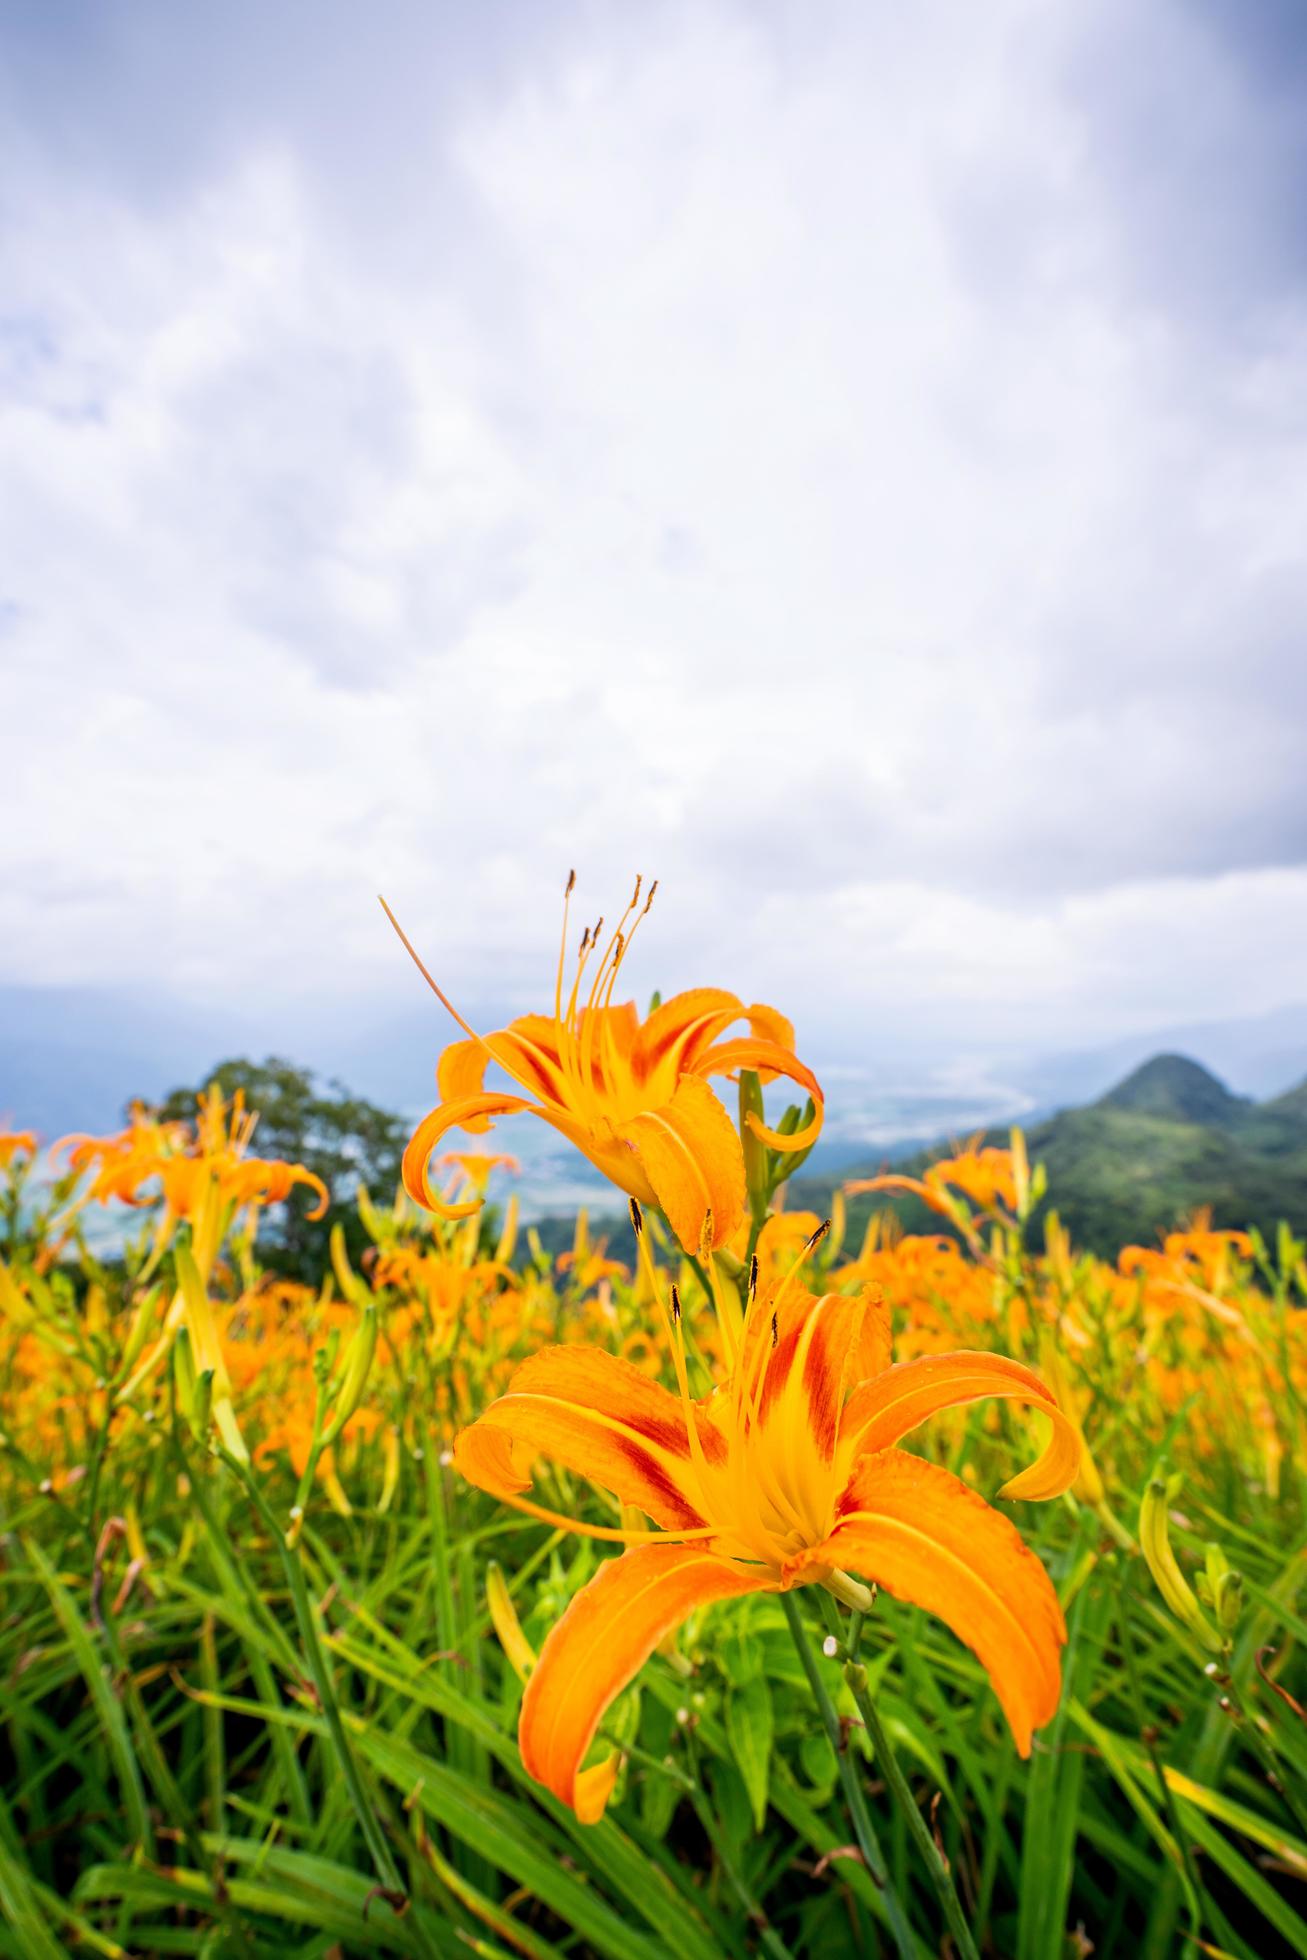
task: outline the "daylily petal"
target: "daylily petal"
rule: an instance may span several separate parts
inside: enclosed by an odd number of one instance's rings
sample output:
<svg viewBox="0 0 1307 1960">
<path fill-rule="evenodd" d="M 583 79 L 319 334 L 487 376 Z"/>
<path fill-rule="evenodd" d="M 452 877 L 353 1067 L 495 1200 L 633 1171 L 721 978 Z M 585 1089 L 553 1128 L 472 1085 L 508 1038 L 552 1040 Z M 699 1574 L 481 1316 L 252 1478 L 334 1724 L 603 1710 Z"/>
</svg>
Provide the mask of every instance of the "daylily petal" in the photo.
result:
<svg viewBox="0 0 1307 1960">
<path fill-rule="evenodd" d="M 730 1241 L 742 1214 L 745 1194 L 743 1155 L 738 1133 L 720 1102 L 702 1079 L 692 1076 L 683 1079 L 673 1098 L 659 1109 L 633 1117 L 625 1132 L 636 1147 L 659 1204 L 683 1248 L 692 1253 L 700 1249 L 706 1217 L 711 1214 L 711 1244 L 713 1249 Z"/>
<path fill-rule="evenodd" d="M 450 1101 L 481 1092 L 486 1068 L 494 1061 L 523 1088 L 546 1101 L 559 1101 L 563 1093 L 563 1073 L 555 1042 L 555 1023 L 546 1016 L 526 1016 L 483 1038 L 453 1042 L 441 1054 L 437 1067 L 437 1084 L 442 1101 Z M 489 1120 L 472 1118 L 464 1126 L 479 1134 L 490 1128 Z"/>
<path fill-rule="evenodd" d="M 922 1607 L 942 1620 L 971 1648 L 989 1674 L 1022 1756 L 1030 1754 L 1032 1731 L 1054 1715 L 1060 1692 L 1060 1651 L 1067 1637 L 1064 1619 L 1048 1573 L 1008 1520 L 947 1470 L 893 1448 L 860 1460 L 840 1505 L 840 1519 L 830 1537 L 803 1561 L 850 1570 L 884 1587 L 893 1597 Z"/>
<path fill-rule="evenodd" d="M 1041 1458 L 1003 1485 L 1001 1496 L 1040 1500 L 1055 1497 L 1070 1487 L 1081 1469 L 1081 1443 L 1075 1426 L 1060 1409 L 1051 1390 L 1032 1370 L 1003 1355 L 979 1351 L 956 1351 L 900 1363 L 856 1389 L 846 1405 L 841 1426 L 841 1444 L 859 1456 L 886 1449 L 935 1413 L 991 1396 L 1028 1402 L 1051 1420 L 1054 1432 Z"/>
<path fill-rule="evenodd" d="M 318 1192 L 319 1202 L 305 1217 L 315 1221 L 325 1215 L 330 1201 L 329 1193 L 322 1179 L 304 1167 L 277 1160 L 248 1159 L 237 1161 L 234 1166 L 221 1180 L 228 1195 L 243 1205 L 248 1202 L 277 1203 L 284 1201 L 294 1186 L 304 1184 Z M 193 1160 L 202 1167 L 204 1160 Z"/>
<path fill-rule="evenodd" d="M 530 1110 L 539 1115 L 545 1113 L 522 1097 L 493 1092 L 482 1092 L 442 1103 L 419 1122 L 404 1152 L 401 1173 L 405 1190 L 414 1201 L 444 1218 L 453 1219 L 469 1216 L 481 1208 L 481 1198 L 451 1205 L 430 1185 L 427 1172 L 429 1159 L 438 1144 L 450 1129 L 475 1125 L 478 1119 Z"/>
<path fill-rule="evenodd" d="M 863 1383 L 882 1375 L 890 1366 L 892 1357 L 892 1320 L 890 1304 L 877 1284 L 868 1281 L 861 1290 L 866 1312 L 852 1370 L 852 1380 Z"/>
<path fill-rule="evenodd" d="M 886 1173 L 870 1179 L 856 1180 L 845 1183 L 842 1188 L 846 1196 L 895 1191 L 916 1197 L 936 1212 L 950 1218 L 956 1216 L 956 1203 L 947 1191 L 903 1174 Z"/>
<path fill-rule="evenodd" d="M 703 1076 L 731 1073 L 743 1068 L 755 1069 L 765 1075 L 786 1077 L 806 1089 L 816 1105 L 816 1114 L 808 1125 L 787 1135 L 771 1129 L 750 1115 L 750 1127 L 759 1138 L 771 1147 L 788 1152 L 806 1148 L 819 1137 L 824 1118 L 824 1095 L 816 1076 L 789 1050 L 769 1041 L 746 1037 L 740 1037 L 710 1047 L 698 1057 L 693 1066 L 696 1074 Z"/>
<path fill-rule="evenodd" d="M 454 1466 L 471 1482 L 497 1496 L 513 1496 L 529 1488 L 531 1459 L 541 1454 L 614 1493 L 618 1500 L 647 1512 L 662 1529 L 694 1529 L 704 1523 L 683 1406 L 678 1399 L 630 1363 L 595 1347 L 555 1347 L 542 1350 L 515 1371 L 508 1390 L 455 1440 Z M 697 1428 L 705 1459 L 721 1461 L 726 1447 L 714 1428 L 703 1421 Z"/>
<path fill-rule="evenodd" d="M 645 1081 L 657 1070 L 666 1070 L 673 1079 L 692 1065 L 699 1051 L 745 1013 L 742 1001 L 728 990 L 696 987 L 677 994 L 656 1008 L 641 1027 L 634 1057 L 638 1077 Z"/>
<path fill-rule="evenodd" d="M 496 1059 L 520 1084 L 547 1103 L 562 1104 L 568 1099 L 567 1069 L 559 1050 L 557 1025 L 550 1016 L 534 1015 L 520 1016 L 505 1029 L 487 1037 L 487 1043 Z"/>
<path fill-rule="evenodd" d="M 487 1045 L 481 1041 L 464 1040 L 452 1043 L 442 1051 L 437 1064 L 437 1088 L 441 1104 L 464 1099 L 483 1091 L 485 1070 L 491 1059 Z M 492 1124 L 487 1116 L 471 1117 L 464 1119 L 463 1128 L 477 1134 L 488 1132 Z"/>
<path fill-rule="evenodd" d="M 580 1766 L 606 1710 L 644 1664 L 658 1643 L 696 1608 L 721 1599 L 776 1588 L 762 1570 L 757 1577 L 697 1547 L 661 1544 L 636 1548 L 606 1563 L 576 1597 L 548 1636 L 523 1696 L 518 1737 L 524 1768 L 587 1823 L 599 1820 L 616 1772 L 612 1762 L 585 1772 Z"/>
<path fill-rule="evenodd" d="M 777 1044 L 784 1050 L 793 1051 L 795 1044 L 795 1030 L 792 1022 L 777 1009 L 755 1002 L 746 1009 L 746 1015 L 752 1034 L 760 1040 Z"/>
<path fill-rule="evenodd" d="M 770 1345 L 757 1404 L 758 1422 L 787 1424 L 804 1451 L 812 1447 L 821 1461 L 828 1463 L 834 1454 L 851 1356 L 861 1338 L 865 1307 L 862 1297 L 830 1294 L 817 1298 L 794 1289 L 776 1317 L 775 1336 L 765 1300 L 750 1311 L 750 1338 Z"/>
</svg>

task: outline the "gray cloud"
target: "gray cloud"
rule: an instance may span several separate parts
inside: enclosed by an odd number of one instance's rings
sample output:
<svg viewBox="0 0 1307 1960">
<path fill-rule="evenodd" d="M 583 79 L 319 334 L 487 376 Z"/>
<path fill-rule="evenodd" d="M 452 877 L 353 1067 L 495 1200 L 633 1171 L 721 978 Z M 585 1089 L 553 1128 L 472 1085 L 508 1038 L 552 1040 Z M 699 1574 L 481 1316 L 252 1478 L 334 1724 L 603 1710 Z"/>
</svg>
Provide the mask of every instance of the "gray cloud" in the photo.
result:
<svg viewBox="0 0 1307 1960">
<path fill-rule="evenodd" d="M 372 896 L 384 884 L 467 999 L 528 1001 L 570 863 L 601 898 L 639 867 L 665 876 L 648 984 L 711 976 L 851 1027 L 871 1013 L 928 1036 L 947 1020 L 1070 1032 L 1269 1007 L 1302 992 L 1307 814 L 1299 758 L 1307 688 L 1307 271 L 1302 258 L 1302 60 L 1289 15 L 1205 7 L 743 7 L 437 9 L 397 3 L 363 18 L 347 6 L 191 11 L 145 4 L 27 9 L 13 19 L 1 122 L 0 713 L 21 733 L 9 785 L 42 837 L 0 841 L 0 979 L 166 979 L 178 991 L 393 990 L 397 967 Z M 1199 950 L 1219 938 L 1260 948 L 1258 970 Z"/>
</svg>

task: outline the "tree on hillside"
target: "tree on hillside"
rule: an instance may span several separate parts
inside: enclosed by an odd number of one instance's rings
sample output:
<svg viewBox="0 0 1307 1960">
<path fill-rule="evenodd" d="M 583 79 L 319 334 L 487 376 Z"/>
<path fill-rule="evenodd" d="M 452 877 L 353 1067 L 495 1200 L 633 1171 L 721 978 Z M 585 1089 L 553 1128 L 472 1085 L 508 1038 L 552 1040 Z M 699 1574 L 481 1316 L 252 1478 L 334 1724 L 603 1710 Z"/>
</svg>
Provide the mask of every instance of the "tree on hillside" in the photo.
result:
<svg viewBox="0 0 1307 1960">
<path fill-rule="evenodd" d="M 330 1231 L 334 1223 L 341 1222 L 352 1261 L 357 1261 L 367 1243 L 354 1201 L 361 1182 L 381 1204 L 388 1202 L 399 1180 L 400 1162 L 411 1128 L 403 1118 L 354 1096 L 337 1080 L 318 1085 L 312 1073 L 274 1056 L 260 1063 L 234 1058 L 217 1064 L 195 1087 L 173 1089 L 158 1108 L 164 1120 L 193 1119 L 198 1093 L 216 1081 L 227 1098 L 242 1090 L 247 1107 L 260 1115 L 251 1150 L 259 1156 L 300 1163 L 321 1178 L 332 1198 L 324 1218 L 314 1221 L 305 1215 L 313 1208 L 312 1194 L 297 1189 L 285 1204 L 269 1208 L 260 1230 L 261 1257 L 270 1268 L 315 1283 L 327 1267 Z"/>
</svg>

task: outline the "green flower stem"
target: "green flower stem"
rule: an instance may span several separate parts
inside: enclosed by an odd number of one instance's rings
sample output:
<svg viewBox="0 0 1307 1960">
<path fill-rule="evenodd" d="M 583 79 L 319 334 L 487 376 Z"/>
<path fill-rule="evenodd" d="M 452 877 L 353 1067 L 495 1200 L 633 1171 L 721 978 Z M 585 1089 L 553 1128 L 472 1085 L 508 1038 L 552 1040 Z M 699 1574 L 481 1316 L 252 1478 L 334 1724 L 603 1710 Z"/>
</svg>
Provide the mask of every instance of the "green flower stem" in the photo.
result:
<svg viewBox="0 0 1307 1960">
<path fill-rule="evenodd" d="M 1195 1951 L 1199 1950 L 1202 1927 L 1202 1910 L 1199 1902 L 1200 1882 L 1194 1867 L 1188 1840 L 1159 1755 L 1146 1710 L 1137 1665 L 1125 1578 L 1118 1567 L 1115 1578 L 1120 1624 L 1120 1636 L 1132 1706 L 1142 1745 L 1147 1753 L 1158 1788 L 1161 1803 L 1175 1844 L 1179 1877 L 1189 1921 L 1189 1937 Z"/>
<path fill-rule="evenodd" d="M 963 1960 L 979 1960 L 978 1952 L 949 1868 L 913 1796 L 868 1689 L 866 1669 L 856 1661 L 848 1661 L 843 1672 L 871 1742 L 875 1756 L 890 1791 L 898 1805 L 938 1892 L 947 1923 Z"/>
<path fill-rule="evenodd" d="M 780 1599 L 795 1647 L 835 1755 L 857 1843 L 867 1869 L 884 1900 L 886 1917 L 901 1960 L 916 1960 L 917 1949 L 902 1903 L 890 1883 L 888 1872 L 871 1820 L 857 1771 L 841 1731 L 839 1719 L 824 1681 L 794 1593 L 782 1592 Z"/>
<path fill-rule="evenodd" d="M 743 1907 L 748 1920 L 758 1929 L 760 1946 L 776 1960 L 794 1960 L 790 1950 L 771 1926 L 765 1912 L 748 1886 L 742 1873 L 731 1857 L 711 1805 L 704 1791 L 702 1777 L 691 1731 L 687 1729 L 683 1735 L 691 1771 L 690 1776 L 676 1779 L 681 1782 L 727 1880 Z"/>
</svg>

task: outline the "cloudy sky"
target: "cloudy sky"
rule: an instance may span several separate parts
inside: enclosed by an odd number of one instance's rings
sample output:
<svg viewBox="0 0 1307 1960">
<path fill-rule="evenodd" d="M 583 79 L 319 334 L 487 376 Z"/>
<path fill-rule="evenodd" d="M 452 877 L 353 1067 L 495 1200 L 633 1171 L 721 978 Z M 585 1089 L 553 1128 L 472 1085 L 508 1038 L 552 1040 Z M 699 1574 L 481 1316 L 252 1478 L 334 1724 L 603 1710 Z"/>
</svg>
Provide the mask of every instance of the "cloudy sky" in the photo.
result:
<svg viewBox="0 0 1307 1960">
<path fill-rule="evenodd" d="M 586 907 L 611 910 L 637 869 L 663 881 L 633 986 L 718 982 L 785 1005 L 828 1053 L 873 1025 L 903 1040 L 1077 1046 L 1156 1026 L 1251 1015 L 1307 999 L 1307 34 L 1293 0 L 795 4 L 407 4 L 29 0 L 5 8 L 0 76 L 0 707 L 8 820 L 0 837 L 0 984 L 105 987 L 285 1014 L 310 997 L 378 1016 L 411 1009 L 419 986 L 375 906 L 384 889 L 440 975 L 472 1009 L 529 1005 L 550 981 L 564 877 L 575 865 Z"/>
</svg>

